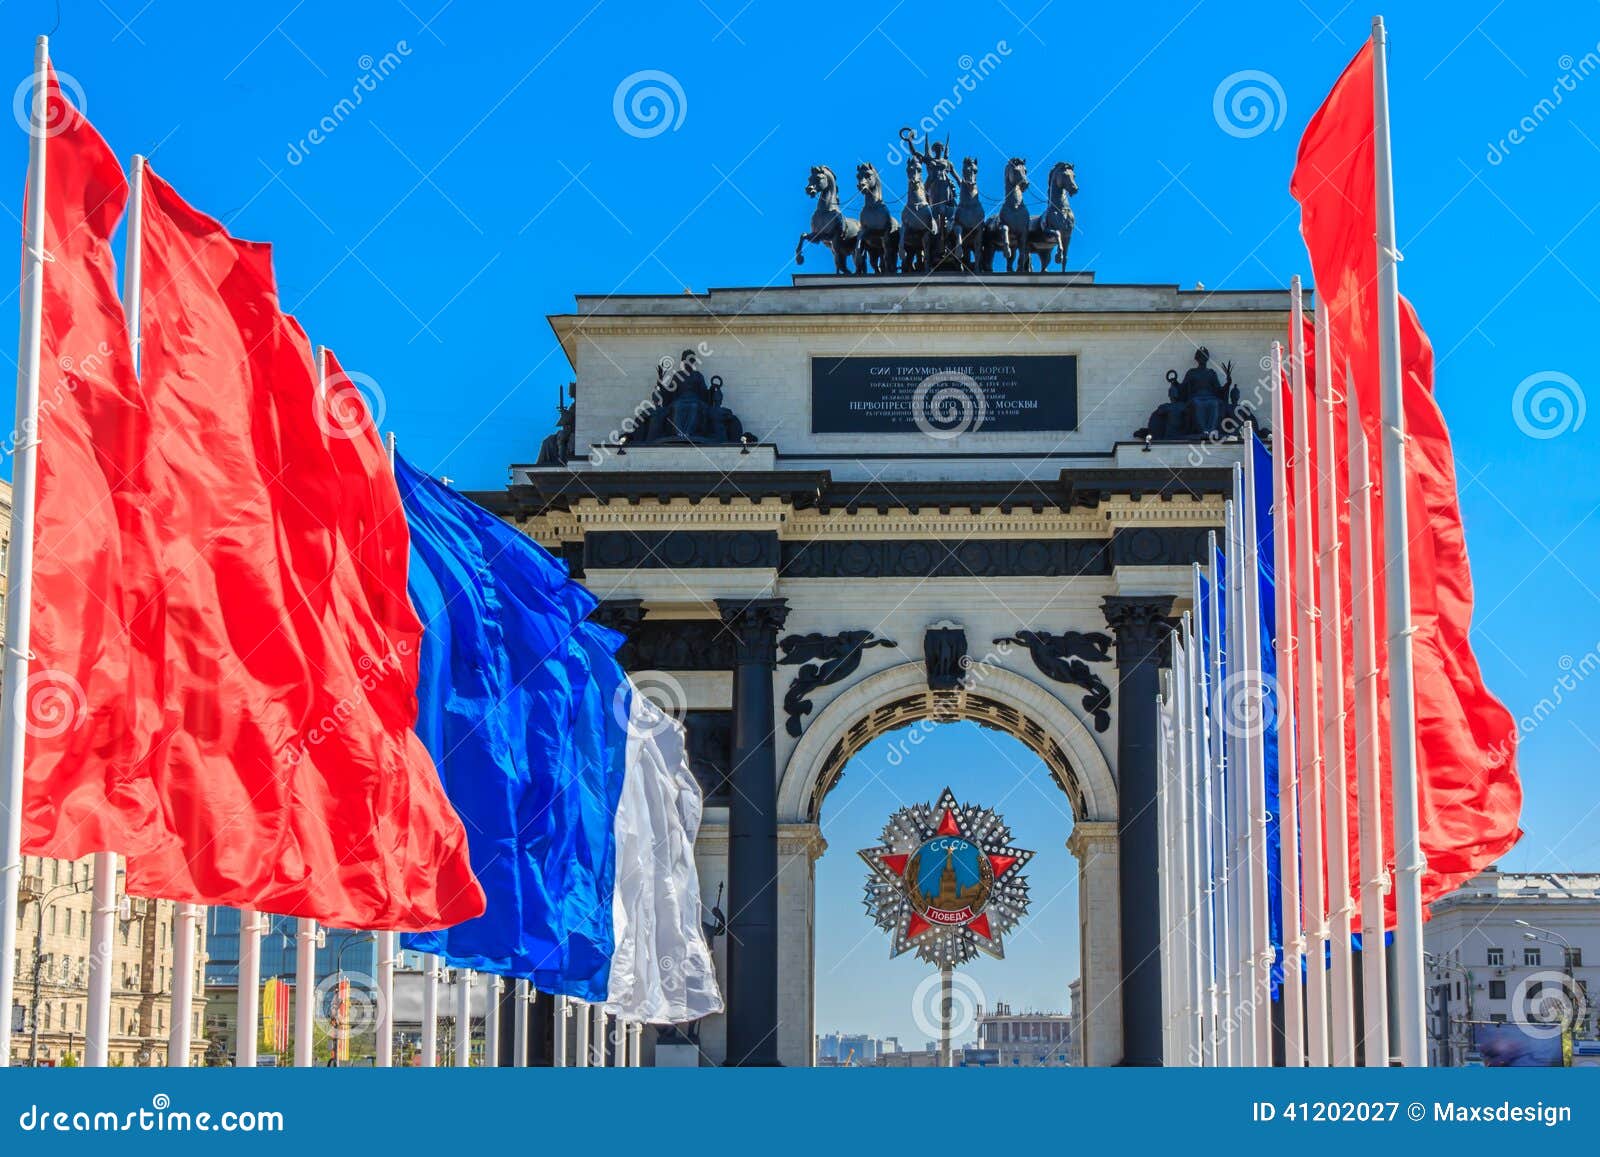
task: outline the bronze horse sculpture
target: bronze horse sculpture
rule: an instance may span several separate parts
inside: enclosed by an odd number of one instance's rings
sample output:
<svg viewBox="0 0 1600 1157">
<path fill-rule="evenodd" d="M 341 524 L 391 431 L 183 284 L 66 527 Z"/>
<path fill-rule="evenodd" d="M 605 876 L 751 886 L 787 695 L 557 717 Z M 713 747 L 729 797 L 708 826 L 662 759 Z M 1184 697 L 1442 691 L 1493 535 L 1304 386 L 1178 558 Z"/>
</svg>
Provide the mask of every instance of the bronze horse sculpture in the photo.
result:
<svg viewBox="0 0 1600 1157">
<path fill-rule="evenodd" d="M 1006 247 L 1007 271 L 1030 272 L 1032 255 L 1039 256 L 1040 272 L 1047 271 L 1052 258 L 1059 254 L 1060 269 L 1064 272 L 1066 255 L 1074 223 L 1068 197 L 1078 191 L 1072 164 L 1060 161 L 1051 170 L 1048 181 L 1047 210 L 1042 216 L 1030 216 L 1024 198 L 1029 182 L 1026 159 L 1012 157 L 1005 169 L 1006 198 L 998 214 L 1008 233 Z"/>
<path fill-rule="evenodd" d="M 861 225 L 856 219 L 845 217 L 841 211 L 837 180 L 829 166 L 811 166 L 806 193 L 818 200 L 812 216 L 810 231 L 800 234 L 795 253 L 796 264 L 804 264 L 803 246 L 807 242 L 823 245 L 832 251 L 836 267 L 835 272 L 842 274 L 851 272 L 849 261 L 852 255 L 856 255 L 859 272 L 860 258 L 857 254 Z"/>
<path fill-rule="evenodd" d="M 900 226 L 884 201 L 882 180 L 872 163 L 860 163 L 856 172 L 856 184 L 863 197 L 863 205 L 860 212 L 860 230 L 855 272 L 894 273 L 898 271 Z"/>
<path fill-rule="evenodd" d="M 921 173 L 921 164 L 914 155 L 906 163 L 907 191 L 900 222 L 899 269 L 902 273 L 930 273 L 936 265 L 941 254 L 942 242 L 938 213 L 928 199 Z"/>
<path fill-rule="evenodd" d="M 991 270 L 995 253 L 1006 249 L 1006 228 L 997 218 L 986 218 L 978 191 L 978 163 L 976 157 L 964 157 L 959 199 L 954 212 L 953 247 L 962 266 L 972 272 L 987 272 Z"/>
</svg>

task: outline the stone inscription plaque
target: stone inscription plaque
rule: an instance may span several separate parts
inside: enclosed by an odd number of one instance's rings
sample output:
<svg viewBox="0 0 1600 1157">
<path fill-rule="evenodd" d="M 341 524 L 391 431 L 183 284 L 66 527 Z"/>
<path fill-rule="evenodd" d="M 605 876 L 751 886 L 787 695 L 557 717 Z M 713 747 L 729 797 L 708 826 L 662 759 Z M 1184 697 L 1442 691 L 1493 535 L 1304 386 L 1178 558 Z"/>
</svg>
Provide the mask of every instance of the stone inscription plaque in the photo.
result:
<svg viewBox="0 0 1600 1157">
<path fill-rule="evenodd" d="M 1077 357 L 1070 355 L 920 356 L 812 357 L 811 362 L 812 388 L 812 433 L 920 433 L 942 439 L 978 432 L 1063 432 L 1077 429 Z"/>
</svg>

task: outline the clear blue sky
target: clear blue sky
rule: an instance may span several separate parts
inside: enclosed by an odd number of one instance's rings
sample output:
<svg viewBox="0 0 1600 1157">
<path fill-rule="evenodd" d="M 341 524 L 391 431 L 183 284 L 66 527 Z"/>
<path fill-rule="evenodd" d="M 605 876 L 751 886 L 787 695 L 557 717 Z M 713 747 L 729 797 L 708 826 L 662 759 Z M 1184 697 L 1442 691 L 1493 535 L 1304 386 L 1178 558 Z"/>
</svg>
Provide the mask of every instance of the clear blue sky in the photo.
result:
<svg viewBox="0 0 1600 1157">
<path fill-rule="evenodd" d="M 977 154 L 992 198 L 1004 155 L 1075 162 L 1080 184 L 1072 264 L 1109 281 L 1201 282 L 1212 288 L 1279 286 L 1307 267 L 1286 185 L 1303 124 L 1367 33 L 1371 9 L 1338 1 L 1109 5 L 976 0 L 946 7 L 878 0 L 804 8 L 763 0 L 531 5 L 422 0 L 220 6 L 169 0 L 64 0 L 54 59 L 87 93 L 88 113 L 121 154 L 144 151 L 191 201 L 225 217 L 239 234 L 275 241 L 283 295 L 313 335 L 381 385 L 389 425 L 415 461 L 475 488 L 500 484 L 507 464 L 532 458 L 568 372 L 543 316 L 570 308 L 573 293 L 654 292 L 784 280 L 811 203 L 801 193 L 809 164 L 883 163 L 898 126 L 926 116 L 971 69 L 985 72 L 941 125 L 957 155 Z M 1596 470 L 1600 415 L 1547 439 L 1527 436 L 1513 419 L 1513 397 L 1531 374 L 1567 373 L 1581 392 L 1600 380 L 1593 335 L 1600 330 L 1600 75 L 1569 79 L 1600 40 L 1600 6 L 1524 7 L 1476 3 L 1388 3 L 1403 290 L 1416 302 L 1439 352 L 1438 391 L 1454 432 L 1479 596 L 1477 644 L 1490 684 L 1522 716 L 1600 642 Z M 1523 744 L 1527 838 L 1505 863 L 1520 868 L 1600 868 L 1600 679 L 1578 683 Z M 619 81 L 644 69 L 671 73 L 683 93 L 681 125 L 653 137 L 624 133 L 612 111 Z M 1267 72 L 1282 92 L 1282 123 L 1253 136 L 1224 132 L 1213 111 L 1219 83 L 1244 69 Z M 8 0 L 0 18 L 16 81 L 26 77 L 32 36 L 56 24 L 55 0 Z M 19 212 L 26 144 L 20 131 L 0 134 L 0 206 Z M 1059 992 L 1049 959 L 1027 964 L 1020 951 L 1001 995 Z M 822 914 L 822 947 L 864 919 L 844 887 Z M 931 760 L 903 782 L 908 798 L 960 779 L 956 760 Z M 854 835 L 834 834 L 822 874 L 853 873 Z M 1527 116 L 1536 126 L 1492 164 L 1487 153 Z M 824 978 L 823 1009 L 849 1009 L 846 983 Z M 1038 876 L 1061 850 L 1064 833 L 1039 835 Z M 904 969 L 888 991 L 903 1009 L 913 982 Z M 325 116 L 338 122 L 319 145 L 300 145 Z M 359 107 L 334 112 L 368 75 Z M 824 1026 L 892 1029 L 863 1017 Z M 1534 111 L 1569 76 L 1559 106 Z M 1003 767 L 992 798 L 1016 785 Z"/>
</svg>

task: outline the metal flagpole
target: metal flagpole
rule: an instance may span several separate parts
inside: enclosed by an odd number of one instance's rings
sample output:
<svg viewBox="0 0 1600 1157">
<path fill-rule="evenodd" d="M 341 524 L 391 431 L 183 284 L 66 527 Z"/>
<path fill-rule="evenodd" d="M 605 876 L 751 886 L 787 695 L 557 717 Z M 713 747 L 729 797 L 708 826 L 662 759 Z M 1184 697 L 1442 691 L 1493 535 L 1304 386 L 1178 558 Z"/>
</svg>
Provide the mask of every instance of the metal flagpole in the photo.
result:
<svg viewBox="0 0 1600 1157">
<path fill-rule="evenodd" d="M 437 1067 L 438 1019 L 438 995 L 440 964 L 439 958 L 433 954 L 422 954 L 423 1007 L 422 1012 L 421 1066 L 429 1069 Z"/>
<path fill-rule="evenodd" d="M 1173 771 L 1170 783 L 1176 826 L 1172 841 L 1177 909 L 1174 915 L 1174 944 L 1181 950 L 1173 954 L 1176 985 L 1175 1004 L 1179 1011 L 1175 1036 L 1180 1050 L 1173 1055 L 1191 1065 L 1195 1063 L 1198 1038 L 1194 1033 L 1194 982 L 1195 966 L 1193 920 L 1196 909 L 1196 888 L 1189 851 L 1193 819 L 1188 791 L 1187 666 L 1184 631 L 1181 626 L 1173 630 L 1169 689 L 1173 732 L 1172 747 Z"/>
<path fill-rule="evenodd" d="M 1207 955 L 1203 933 L 1210 890 L 1204 872 L 1204 820 L 1198 787 L 1200 780 L 1199 748 L 1195 704 L 1195 648 L 1192 611 L 1185 611 L 1182 620 L 1182 667 L 1179 681 L 1185 776 L 1183 790 L 1187 802 L 1188 818 L 1185 829 L 1185 855 L 1190 908 L 1188 918 L 1191 960 L 1189 981 L 1190 1041 L 1190 1063 L 1197 1066 L 1204 1064 L 1207 1038 L 1205 1007 L 1205 982 Z M 1190 600 L 1198 607 L 1198 598 Z"/>
<path fill-rule="evenodd" d="M 1244 498 L 1242 519 L 1245 620 L 1243 624 L 1246 663 L 1254 696 L 1250 725 L 1245 737 L 1249 758 L 1249 870 L 1251 902 L 1250 917 L 1253 969 L 1252 1000 L 1255 1010 L 1254 1027 L 1257 1064 L 1267 1066 L 1272 1061 L 1271 972 L 1274 955 L 1271 942 L 1268 892 L 1265 734 L 1269 705 L 1261 662 L 1262 653 L 1260 580 L 1262 571 L 1256 515 L 1257 485 L 1254 450 L 1256 438 L 1253 424 L 1247 424 L 1245 432 Z"/>
<path fill-rule="evenodd" d="M 1211 636 L 1207 659 L 1210 674 L 1207 705 L 1208 741 L 1212 771 L 1210 810 L 1214 889 L 1214 935 L 1217 953 L 1215 967 L 1218 986 L 1217 1008 L 1220 1064 L 1230 1067 L 1237 1062 L 1233 1029 L 1235 1023 L 1231 979 L 1232 962 L 1230 869 L 1226 803 L 1227 776 L 1225 730 L 1222 721 L 1222 634 L 1221 601 L 1216 572 L 1217 536 L 1212 531 L 1208 534 L 1207 565 L 1212 578 L 1208 595 Z"/>
<path fill-rule="evenodd" d="M 18 955 L 19 889 L 22 866 L 21 825 L 26 734 L 26 705 L 30 658 L 34 517 L 37 472 L 38 410 L 41 359 L 47 120 L 48 38 L 38 37 L 34 54 L 27 185 L 28 193 L 24 230 L 16 414 L 22 437 L 14 452 L 9 566 L 5 613 L 6 634 L 0 692 L 0 778 L 3 783 L 4 823 L 0 827 L 0 1067 L 10 1063 L 14 995 Z M 103 1066 L 106 1035 L 103 1029 L 97 1036 Z M 109 981 L 109 962 L 99 969 Z M 91 955 L 91 981 L 94 977 L 96 956 Z"/>
<path fill-rule="evenodd" d="M 1362 951 L 1364 1065 L 1371 1067 L 1387 1067 L 1389 1055 L 1386 967 L 1383 839 L 1376 646 L 1373 616 L 1373 574 L 1370 526 L 1372 494 L 1368 445 L 1361 424 L 1358 400 L 1352 385 L 1347 382 L 1345 394 L 1348 418 L 1352 609 L 1355 686 L 1355 757 L 1358 779 L 1358 817 Z"/>
<path fill-rule="evenodd" d="M 593 1037 L 593 1067 L 606 1067 L 608 1063 L 608 1018 L 602 1003 L 593 1006 L 594 1014 Z"/>
<path fill-rule="evenodd" d="M 1402 1064 L 1412 1068 L 1426 1066 L 1421 876 L 1426 863 L 1420 843 L 1411 602 L 1405 447 L 1406 438 L 1399 340 L 1399 300 L 1396 265 L 1399 258 L 1395 233 L 1387 76 L 1387 35 L 1381 16 L 1373 18 L 1374 134 L 1377 236 L 1378 340 L 1382 437 L 1381 452 L 1387 626 L 1392 790 L 1396 866 L 1396 922 L 1393 963 L 1396 973 L 1398 1046 Z"/>
<path fill-rule="evenodd" d="M 530 1015 L 531 987 L 529 981 L 522 979 L 514 982 L 512 1027 L 513 1047 L 513 1067 L 527 1067 L 527 1047 Z M 557 1007 L 556 1041 L 557 1065 L 564 1064 L 565 1044 L 561 1020 L 562 1008 Z M 558 1007 L 563 998 L 557 997 Z"/>
<path fill-rule="evenodd" d="M 198 909 L 194 904 L 179 902 L 174 904 L 173 929 L 172 980 L 169 1011 L 170 1023 L 167 1060 L 169 1067 L 188 1068 L 193 1024 L 193 1003 L 196 945 L 195 927 Z"/>
<path fill-rule="evenodd" d="M 102 851 L 93 855 L 93 873 L 85 1051 L 87 1067 L 106 1067 L 109 1062 L 112 974 L 117 903 L 118 858 L 113 851 Z M 125 240 L 123 299 L 126 328 L 136 367 L 141 344 L 142 286 L 142 198 L 146 159 L 136 154 L 131 161 L 129 206 Z M 15 528 L 11 548 L 14 567 L 16 558 Z"/>
<path fill-rule="evenodd" d="M 379 931 L 376 935 L 377 975 L 376 979 L 377 989 L 374 1018 L 375 1046 L 375 1067 L 393 1067 L 393 1050 L 394 970 L 398 948 L 397 934 L 392 931 Z M 392 461 L 393 447 L 393 434 L 388 437 Z"/>
<path fill-rule="evenodd" d="M 562 995 L 554 995 L 552 999 L 553 1011 L 553 1054 L 552 1061 L 553 1067 L 569 1067 L 570 1061 L 568 1023 L 570 1019 L 568 998 Z"/>
<path fill-rule="evenodd" d="M 1314 307 L 1316 437 L 1317 452 L 1318 602 L 1322 700 L 1322 760 L 1330 941 L 1329 962 L 1331 1063 L 1339 1067 L 1353 1066 L 1355 1057 L 1350 861 L 1351 840 L 1348 813 L 1348 776 L 1345 739 L 1347 718 L 1344 692 L 1343 615 L 1337 494 L 1337 448 L 1335 444 L 1335 402 L 1332 384 L 1331 344 L 1325 301 L 1320 293 Z"/>
<path fill-rule="evenodd" d="M 575 1029 L 571 1059 L 574 1067 L 588 1067 L 590 1059 L 590 1044 L 589 1039 L 591 1022 L 586 1003 L 576 998 L 568 998 L 568 1007 L 571 1013 Z"/>
<path fill-rule="evenodd" d="M 474 974 L 464 969 L 457 969 L 455 980 L 455 1040 L 454 1061 L 455 1067 L 470 1067 L 471 1049 L 471 998 L 474 981 Z"/>
<path fill-rule="evenodd" d="M 1323 845 L 1321 728 L 1316 666 L 1315 589 L 1313 574 L 1314 527 L 1309 409 L 1311 400 L 1306 385 L 1302 291 L 1298 275 L 1291 282 L 1291 389 L 1294 410 L 1295 482 L 1295 537 L 1294 596 L 1297 717 L 1299 721 L 1297 755 L 1301 807 L 1302 879 L 1307 937 L 1306 961 L 1307 1063 L 1315 1068 L 1329 1064 L 1326 954 L 1327 930 Z"/>
<path fill-rule="evenodd" d="M 1251 721 L 1239 718 L 1237 702 L 1241 688 L 1247 692 L 1255 686 L 1248 650 L 1248 601 L 1245 594 L 1254 576 L 1247 570 L 1244 542 L 1244 480 L 1241 464 L 1233 464 L 1233 498 L 1228 534 L 1228 680 L 1230 685 L 1224 705 L 1230 733 L 1230 766 L 1231 820 L 1233 828 L 1233 880 L 1237 895 L 1233 918 L 1236 929 L 1237 951 L 1235 984 L 1240 1052 L 1244 1065 L 1259 1065 L 1257 1021 L 1264 1012 L 1255 998 L 1255 945 L 1253 939 L 1254 879 L 1249 859 L 1252 837 L 1250 784 L 1255 774 L 1250 751 Z"/>
<path fill-rule="evenodd" d="M 499 1035 L 500 1031 L 499 1000 L 502 989 L 502 981 L 497 975 L 485 974 L 486 985 L 484 1029 L 484 1067 L 499 1067 Z"/>
<path fill-rule="evenodd" d="M 254 908 L 244 908 L 239 912 L 239 955 L 237 1037 L 235 1060 L 236 1067 L 256 1068 L 259 1032 L 261 923 L 259 914 Z"/>
<path fill-rule="evenodd" d="M 1178 884 L 1173 846 L 1176 824 L 1172 814 L 1175 806 L 1173 783 L 1175 772 L 1173 712 L 1174 698 L 1170 671 L 1159 673 L 1160 687 L 1157 706 L 1159 738 L 1156 745 L 1158 794 L 1157 807 L 1158 836 L 1157 845 L 1159 886 L 1158 903 L 1161 938 L 1164 946 L 1175 945 Z M 1162 1040 L 1163 1056 L 1169 1059 L 1179 1054 L 1177 1036 L 1181 1009 L 1177 998 L 1179 961 L 1176 952 L 1164 948 L 1159 962 L 1163 1009 Z"/>
<path fill-rule="evenodd" d="M 317 925 L 315 920 L 303 917 L 297 920 L 296 952 L 295 1034 L 294 1067 L 311 1067 L 314 1062 L 314 1024 L 316 1009 L 316 977 Z"/>
<path fill-rule="evenodd" d="M 629 1024 L 630 1044 L 630 1067 L 642 1067 L 642 1046 L 643 1024 L 639 1022 Z"/>
<path fill-rule="evenodd" d="M 1305 1064 L 1303 953 L 1300 896 L 1300 843 L 1298 825 L 1295 713 L 1295 658 L 1293 614 L 1293 582 L 1288 524 L 1287 437 L 1280 421 L 1272 452 L 1273 480 L 1274 562 L 1278 744 L 1279 828 L 1279 862 L 1282 909 L 1281 934 L 1284 958 L 1283 1000 L 1286 1067 L 1299 1067 Z M 1281 391 L 1283 364 L 1281 343 L 1273 343 L 1274 389 Z"/>
<path fill-rule="evenodd" d="M 1199 782 L 1196 801 L 1198 861 L 1205 897 L 1201 918 L 1201 947 L 1207 1002 L 1204 1026 L 1204 1063 L 1209 1066 L 1219 1065 L 1219 1030 L 1220 996 L 1218 989 L 1216 859 L 1214 836 L 1213 778 L 1214 774 L 1210 736 L 1207 673 L 1209 660 L 1204 637 L 1197 624 L 1193 653 L 1191 657 L 1192 685 L 1195 689 L 1192 710 L 1195 723 L 1196 775 Z M 1198 619 L 1202 605 L 1201 568 L 1195 563 L 1192 568 L 1192 602 Z"/>
<path fill-rule="evenodd" d="M 953 967 L 948 964 L 943 964 L 940 971 L 940 1067 L 945 1068 L 953 1067 L 952 1037 L 953 1033 Z"/>
</svg>

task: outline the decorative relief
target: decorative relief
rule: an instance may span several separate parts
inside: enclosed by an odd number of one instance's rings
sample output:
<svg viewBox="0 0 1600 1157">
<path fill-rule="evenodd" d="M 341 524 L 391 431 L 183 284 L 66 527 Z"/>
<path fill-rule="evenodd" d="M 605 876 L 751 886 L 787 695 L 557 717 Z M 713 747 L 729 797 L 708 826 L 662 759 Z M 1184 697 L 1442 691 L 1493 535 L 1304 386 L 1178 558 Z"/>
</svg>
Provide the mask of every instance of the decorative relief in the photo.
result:
<svg viewBox="0 0 1600 1157">
<path fill-rule="evenodd" d="M 1186 527 L 1139 527 L 1118 529 L 1113 535 L 1110 547 L 1110 559 L 1112 567 L 1188 565 L 1197 562 L 1205 563 L 1209 533 L 1219 528 L 1212 526 L 1190 526 Z"/>
<path fill-rule="evenodd" d="M 780 556 L 777 535 L 769 531 L 676 531 L 613 531 L 593 532 L 585 537 L 585 563 L 588 568 L 640 569 L 772 568 L 778 565 Z"/>
<path fill-rule="evenodd" d="M 912 539 L 908 540 L 822 541 L 786 541 L 781 543 L 781 573 L 783 578 L 972 577 L 1054 577 L 1109 574 L 1111 565 L 1105 539 L 990 539 L 959 541 Z"/>
<path fill-rule="evenodd" d="M 994 643 L 1017 643 L 1027 648 L 1037 668 L 1051 680 L 1083 688 L 1087 692 L 1082 701 L 1082 707 L 1093 716 L 1096 732 L 1105 732 L 1110 726 L 1111 691 L 1088 664 L 1110 661 L 1111 636 L 1099 632 L 1087 633 L 1068 631 L 1060 634 L 1031 630 L 1020 630 L 1013 636 L 995 639 Z"/>
<path fill-rule="evenodd" d="M 967 651 L 967 637 L 961 625 L 950 620 L 942 620 L 931 625 L 926 631 L 924 641 L 924 653 L 929 689 L 933 691 L 952 691 L 960 689 L 970 661 Z"/>
<path fill-rule="evenodd" d="M 687 710 L 683 720 L 687 735 L 687 752 L 690 769 L 699 784 L 705 806 L 725 806 L 731 793 L 729 777 L 732 765 L 733 713 L 727 710 Z"/>
<path fill-rule="evenodd" d="M 735 636 L 718 620 L 647 620 L 638 624 L 629 635 L 630 662 L 623 664 L 631 670 L 696 671 L 730 671 L 735 663 Z"/>
<path fill-rule="evenodd" d="M 850 676 L 859 668 L 865 649 L 876 646 L 898 646 L 893 640 L 877 637 L 871 630 L 852 630 L 830 636 L 817 633 L 787 636 L 778 642 L 782 654 L 779 665 L 794 665 L 800 668 L 785 697 L 783 706 L 787 716 L 786 729 L 789 735 L 798 738 L 802 733 L 802 718 L 811 713 L 814 705 L 809 696 L 812 691 Z"/>
</svg>

